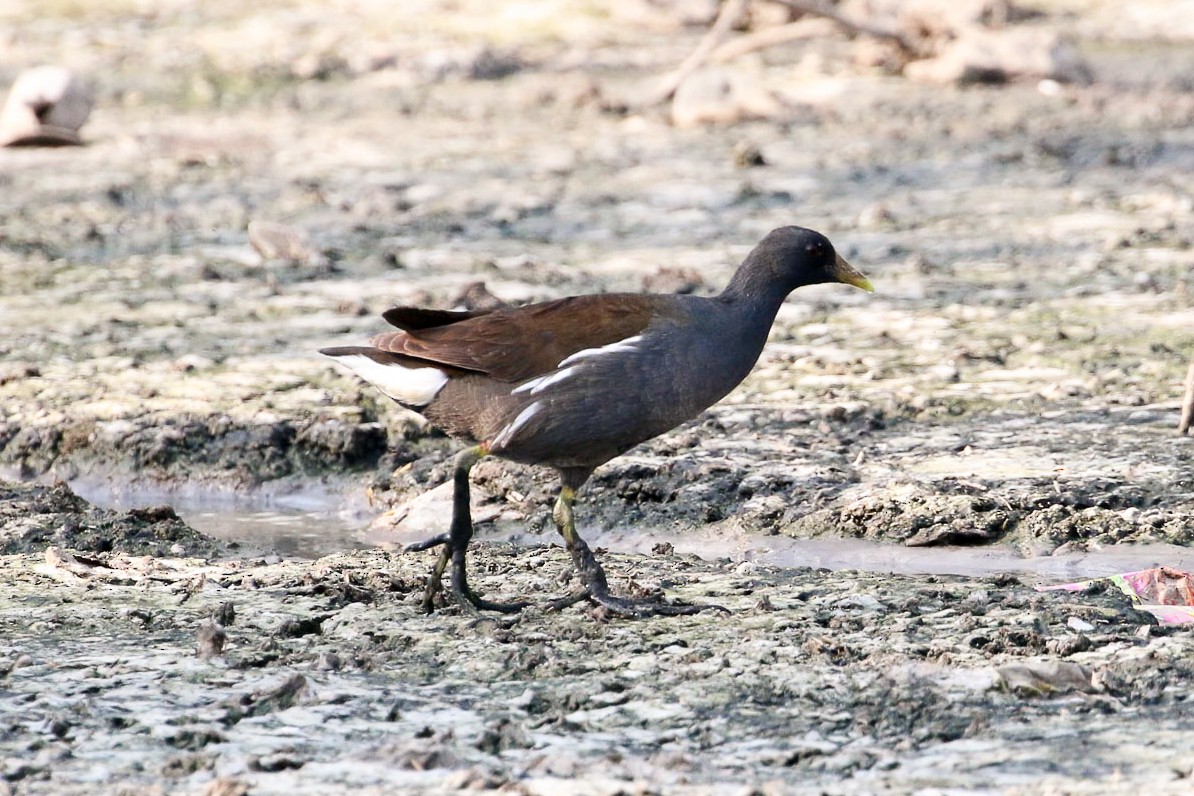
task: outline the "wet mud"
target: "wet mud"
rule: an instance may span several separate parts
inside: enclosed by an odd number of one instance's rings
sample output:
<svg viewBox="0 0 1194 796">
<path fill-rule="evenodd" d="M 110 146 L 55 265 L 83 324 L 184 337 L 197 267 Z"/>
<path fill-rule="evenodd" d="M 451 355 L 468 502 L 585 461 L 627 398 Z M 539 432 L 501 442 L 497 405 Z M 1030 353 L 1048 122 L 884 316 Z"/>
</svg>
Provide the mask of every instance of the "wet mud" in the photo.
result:
<svg viewBox="0 0 1194 796">
<path fill-rule="evenodd" d="M 450 608 L 427 617 L 418 607 L 431 556 L 364 551 L 302 562 L 258 558 L 188 559 L 133 556 L 117 551 L 65 558 L 54 547 L 46 555 L 7 555 L 0 669 L 8 699 L 3 700 L 6 787 L 21 793 L 200 792 L 212 782 L 246 785 L 254 792 L 511 790 L 524 793 L 737 792 L 746 780 L 763 793 L 909 792 L 942 787 L 977 792 L 1039 792 L 1041 787 L 1120 781 L 1178 793 L 1189 770 L 1187 691 L 1192 641 L 1184 630 L 1157 626 L 1114 589 L 1041 594 L 1016 577 L 903 576 L 723 563 L 667 554 L 606 556 L 616 589 L 721 604 L 730 612 L 628 622 L 580 606 L 551 613 L 532 607 L 515 620 L 462 615 Z M 541 597 L 573 588 L 566 555 L 559 549 L 482 545 L 472 559 L 476 585 L 492 597 Z"/>
</svg>

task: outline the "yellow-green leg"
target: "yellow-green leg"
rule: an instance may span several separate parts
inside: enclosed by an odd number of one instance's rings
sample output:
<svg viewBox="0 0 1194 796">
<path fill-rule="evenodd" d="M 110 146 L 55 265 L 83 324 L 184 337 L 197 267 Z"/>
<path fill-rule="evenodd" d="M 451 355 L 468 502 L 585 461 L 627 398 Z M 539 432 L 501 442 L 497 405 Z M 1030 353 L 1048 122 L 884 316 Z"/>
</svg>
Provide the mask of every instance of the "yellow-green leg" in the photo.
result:
<svg viewBox="0 0 1194 796">
<path fill-rule="evenodd" d="M 657 615 L 691 615 L 707 609 L 726 610 L 720 606 L 706 605 L 676 605 L 652 599 L 635 599 L 614 596 L 610 593 L 606 574 L 589 547 L 576 530 L 573 506 L 576 495 L 576 488 L 565 483 L 562 487 L 553 509 L 553 519 L 559 532 L 563 537 L 575 567 L 585 587 L 580 593 L 559 600 L 551 604 L 552 608 L 562 608 L 588 598 L 615 614 L 630 617 L 643 617 Z"/>
</svg>

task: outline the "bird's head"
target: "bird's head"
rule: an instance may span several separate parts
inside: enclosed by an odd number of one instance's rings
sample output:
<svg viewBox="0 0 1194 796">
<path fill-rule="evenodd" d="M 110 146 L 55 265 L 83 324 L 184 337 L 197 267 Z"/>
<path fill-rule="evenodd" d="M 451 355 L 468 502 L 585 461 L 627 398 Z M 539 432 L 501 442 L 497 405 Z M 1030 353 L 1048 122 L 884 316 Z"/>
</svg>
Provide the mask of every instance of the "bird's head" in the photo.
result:
<svg viewBox="0 0 1194 796">
<path fill-rule="evenodd" d="M 766 264 L 770 272 L 768 277 L 779 283 L 787 292 L 806 285 L 838 282 L 873 292 L 873 288 L 869 280 L 836 252 L 831 242 L 822 234 L 813 230 L 792 226 L 775 229 L 764 238 L 752 253 L 748 260 L 757 258 Z"/>
</svg>

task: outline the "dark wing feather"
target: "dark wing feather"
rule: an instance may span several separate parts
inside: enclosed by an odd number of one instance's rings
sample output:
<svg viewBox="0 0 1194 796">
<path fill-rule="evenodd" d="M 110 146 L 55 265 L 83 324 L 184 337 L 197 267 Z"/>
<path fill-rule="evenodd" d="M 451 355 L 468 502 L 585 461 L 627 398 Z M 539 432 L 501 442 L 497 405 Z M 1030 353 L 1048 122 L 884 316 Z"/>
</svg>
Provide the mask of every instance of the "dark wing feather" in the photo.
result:
<svg viewBox="0 0 1194 796">
<path fill-rule="evenodd" d="M 659 315 L 668 314 L 669 305 L 661 297 L 635 294 L 608 294 L 573 297 L 524 307 L 473 313 L 448 323 L 379 335 L 371 340 L 371 345 L 380 350 L 485 374 L 501 381 L 515 382 L 550 372 L 565 358 L 580 350 L 599 347 L 639 334 Z"/>
<path fill-rule="evenodd" d="M 440 310 L 401 306 L 392 308 L 382 314 L 383 319 L 399 329 L 406 331 L 412 331 L 452 324 L 479 315 L 485 314 L 485 312 Z"/>
</svg>

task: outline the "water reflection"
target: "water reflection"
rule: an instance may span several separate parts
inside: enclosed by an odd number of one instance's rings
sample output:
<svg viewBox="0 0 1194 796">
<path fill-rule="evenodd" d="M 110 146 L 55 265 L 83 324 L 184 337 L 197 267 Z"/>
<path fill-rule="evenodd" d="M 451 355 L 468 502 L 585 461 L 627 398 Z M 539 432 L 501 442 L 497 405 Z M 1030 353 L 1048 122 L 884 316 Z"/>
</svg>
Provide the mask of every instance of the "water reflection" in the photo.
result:
<svg viewBox="0 0 1194 796">
<path fill-rule="evenodd" d="M 698 529 L 686 532 L 627 528 L 585 533 L 590 544 L 617 552 L 649 554 L 656 545 L 669 543 L 678 554 L 772 566 L 847 569 L 899 574 L 936 574 L 978 577 L 1008 572 L 1029 574 L 1048 582 L 1076 580 L 1159 565 L 1194 570 L 1194 549 L 1162 544 L 1113 546 L 1096 551 L 1025 559 L 1008 546 L 980 547 L 910 547 L 855 539 L 797 539 Z M 397 546 L 421 540 L 422 536 L 381 535 L 366 531 L 371 515 L 361 499 L 349 499 L 356 492 L 322 485 L 254 493 L 213 490 L 207 487 L 165 487 L 95 482 L 71 482 L 71 486 L 82 498 L 105 508 L 124 509 L 167 503 L 191 526 L 220 540 L 240 543 L 246 551 L 271 552 L 287 557 L 308 558 L 378 545 Z M 478 528 L 477 541 L 503 541 L 530 546 L 559 543 L 553 533 L 530 534 L 516 524 L 499 529 L 484 525 Z"/>
</svg>

